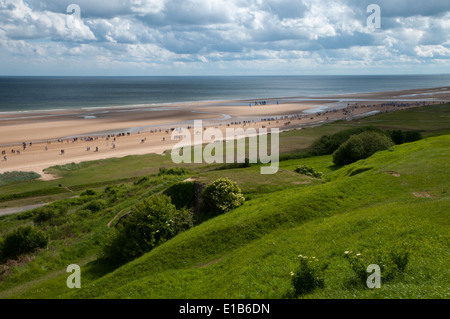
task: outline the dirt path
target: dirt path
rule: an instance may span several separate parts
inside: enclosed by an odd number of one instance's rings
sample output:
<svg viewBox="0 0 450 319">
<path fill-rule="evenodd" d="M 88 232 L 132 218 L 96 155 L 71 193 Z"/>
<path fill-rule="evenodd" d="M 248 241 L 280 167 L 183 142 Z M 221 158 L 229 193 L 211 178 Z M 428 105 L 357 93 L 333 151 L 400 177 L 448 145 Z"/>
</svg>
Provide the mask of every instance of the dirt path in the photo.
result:
<svg viewBox="0 0 450 319">
<path fill-rule="evenodd" d="M 0 216 L 3 216 L 16 214 L 24 212 L 28 210 L 34 209 L 40 207 L 47 205 L 51 203 L 45 203 L 41 204 L 30 205 L 19 207 L 14 207 L 2 209 L 0 209 Z"/>
</svg>

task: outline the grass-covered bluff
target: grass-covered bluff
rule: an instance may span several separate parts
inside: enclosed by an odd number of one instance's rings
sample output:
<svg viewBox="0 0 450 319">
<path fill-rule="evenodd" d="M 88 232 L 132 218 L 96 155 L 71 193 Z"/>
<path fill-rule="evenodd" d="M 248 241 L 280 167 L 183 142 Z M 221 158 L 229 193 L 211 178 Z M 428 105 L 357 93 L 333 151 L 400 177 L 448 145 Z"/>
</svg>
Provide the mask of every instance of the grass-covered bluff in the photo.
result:
<svg viewBox="0 0 450 319">
<path fill-rule="evenodd" d="M 450 137 L 446 135 L 392 147 L 348 166 L 338 167 L 333 164 L 331 155 L 293 159 L 281 162 L 279 175 L 268 181 L 260 178 L 258 167 L 237 168 L 216 170 L 213 166 L 188 169 L 185 175 L 159 174 L 158 170 L 146 177 L 124 178 L 114 183 L 102 181 L 82 187 L 69 185 L 73 195 L 81 194 L 88 187 L 96 190 L 78 197 L 60 200 L 46 207 L 51 211 L 48 215 L 34 211 L 0 218 L 0 228 L 2 235 L 21 226 L 31 225 L 48 234 L 49 242 L 46 248 L 39 248 L 33 253 L 23 255 L 12 264 L 3 264 L 0 286 L 0 297 L 77 298 L 293 298 L 448 298 L 449 280 L 445 267 L 448 262 L 448 231 L 449 185 L 443 174 L 448 168 Z M 122 214 L 189 177 L 208 184 L 222 177 L 228 177 L 238 183 L 246 200 L 243 205 L 182 232 L 131 262 L 119 267 L 106 263 L 99 258 L 106 236 L 112 232 Z M 358 262 L 380 262 L 385 276 L 381 289 L 369 290 L 362 284 Z M 312 268 L 318 279 L 313 289 L 299 294 L 292 280 L 303 269 L 301 280 L 308 280 L 311 269 L 302 265 L 304 256 L 319 262 Z M 70 291 L 65 285 L 65 266 L 78 262 L 82 270 L 82 290 Z M 295 172 L 298 167 L 313 169 L 324 174 L 319 178 Z M 70 181 L 72 171 L 67 171 L 63 181 Z M 424 136 L 437 134 L 423 131 Z M 90 169 L 83 164 L 77 169 Z"/>
</svg>

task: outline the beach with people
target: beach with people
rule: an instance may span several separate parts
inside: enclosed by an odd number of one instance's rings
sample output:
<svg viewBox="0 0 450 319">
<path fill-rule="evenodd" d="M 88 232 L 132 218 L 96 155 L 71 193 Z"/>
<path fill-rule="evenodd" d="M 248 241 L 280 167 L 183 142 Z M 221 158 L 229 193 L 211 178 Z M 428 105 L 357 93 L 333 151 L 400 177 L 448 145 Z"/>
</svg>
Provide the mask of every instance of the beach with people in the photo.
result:
<svg viewBox="0 0 450 319">
<path fill-rule="evenodd" d="M 359 94 L 353 94 L 313 97 L 297 97 L 265 99 L 195 102 L 145 106 L 58 110 L 0 113 L 0 149 L 2 156 L 0 163 L 0 173 L 11 171 L 34 171 L 41 175 L 43 179 L 52 179 L 52 176 L 44 173 L 44 169 L 57 165 L 132 155 L 139 155 L 151 153 L 161 154 L 178 143 L 179 139 L 171 140 L 172 132 L 178 128 L 192 129 L 194 120 L 202 120 L 205 127 L 217 127 L 224 132 L 228 128 L 277 128 L 281 131 L 301 128 L 338 120 L 343 120 L 385 112 L 390 112 L 402 109 L 450 102 L 450 87 L 429 89 Z"/>
</svg>

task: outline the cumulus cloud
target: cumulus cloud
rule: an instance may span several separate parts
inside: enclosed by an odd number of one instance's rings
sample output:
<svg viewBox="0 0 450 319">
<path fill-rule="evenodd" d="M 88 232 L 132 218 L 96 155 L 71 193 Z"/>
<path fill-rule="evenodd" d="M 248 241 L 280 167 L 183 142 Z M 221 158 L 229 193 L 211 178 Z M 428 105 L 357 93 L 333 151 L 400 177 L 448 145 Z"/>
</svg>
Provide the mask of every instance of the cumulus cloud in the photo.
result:
<svg viewBox="0 0 450 319">
<path fill-rule="evenodd" d="M 409 66 L 431 64 L 450 69 L 450 2 L 435 0 L 379 0 L 375 2 L 381 7 L 381 29 L 372 30 L 367 27 L 367 7 L 373 0 L 129 0 L 0 0 L 0 53 L 4 61 L 18 61 L 14 57 L 23 56 L 37 65 L 50 62 L 61 63 L 69 59 L 74 59 L 81 64 L 123 69 L 127 64 L 132 68 L 140 68 L 172 71 L 178 68 L 185 70 L 228 70 L 233 73 L 251 69 L 258 72 L 262 69 L 299 71 L 303 68 L 339 68 L 377 66 L 388 68 L 396 63 Z M 69 15 L 66 11 L 68 6 L 73 3 L 79 4 L 81 11 L 81 19 L 68 24 Z"/>
</svg>

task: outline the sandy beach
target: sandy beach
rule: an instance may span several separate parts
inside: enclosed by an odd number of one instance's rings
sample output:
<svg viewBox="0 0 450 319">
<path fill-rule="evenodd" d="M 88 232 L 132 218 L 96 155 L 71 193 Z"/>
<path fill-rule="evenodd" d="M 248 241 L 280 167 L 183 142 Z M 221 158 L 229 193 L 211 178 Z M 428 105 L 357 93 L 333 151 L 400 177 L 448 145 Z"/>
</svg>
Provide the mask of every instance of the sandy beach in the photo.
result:
<svg viewBox="0 0 450 319">
<path fill-rule="evenodd" d="M 377 93 L 339 95 L 316 97 L 294 97 L 265 100 L 242 100 L 186 103 L 145 106 L 44 111 L 9 113 L 0 113 L 0 150 L 2 154 L 0 164 L 0 173 L 8 171 L 34 171 L 40 174 L 44 180 L 54 178 L 42 171 L 46 168 L 56 165 L 131 155 L 165 152 L 180 141 L 170 139 L 173 128 L 193 126 L 193 120 L 203 120 L 204 126 L 214 126 L 224 130 L 228 127 L 278 128 L 282 131 L 330 121 L 414 107 L 418 107 L 450 101 L 450 87 Z"/>
</svg>

